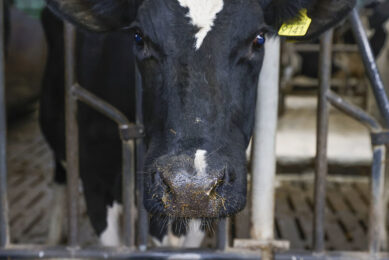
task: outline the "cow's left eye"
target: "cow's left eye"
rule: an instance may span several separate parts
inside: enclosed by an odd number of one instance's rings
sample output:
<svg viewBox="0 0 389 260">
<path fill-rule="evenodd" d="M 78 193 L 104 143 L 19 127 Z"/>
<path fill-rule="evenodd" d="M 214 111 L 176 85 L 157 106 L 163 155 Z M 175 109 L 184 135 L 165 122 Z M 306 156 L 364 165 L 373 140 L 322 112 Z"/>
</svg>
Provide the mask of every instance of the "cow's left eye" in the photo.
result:
<svg viewBox="0 0 389 260">
<path fill-rule="evenodd" d="M 135 43 L 139 46 L 143 46 L 144 42 L 142 34 L 139 32 L 135 32 L 134 37 Z"/>
<path fill-rule="evenodd" d="M 257 48 L 261 48 L 265 43 L 265 37 L 264 33 L 261 33 L 257 35 L 253 42 L 253 46 Z"/>
</svg>

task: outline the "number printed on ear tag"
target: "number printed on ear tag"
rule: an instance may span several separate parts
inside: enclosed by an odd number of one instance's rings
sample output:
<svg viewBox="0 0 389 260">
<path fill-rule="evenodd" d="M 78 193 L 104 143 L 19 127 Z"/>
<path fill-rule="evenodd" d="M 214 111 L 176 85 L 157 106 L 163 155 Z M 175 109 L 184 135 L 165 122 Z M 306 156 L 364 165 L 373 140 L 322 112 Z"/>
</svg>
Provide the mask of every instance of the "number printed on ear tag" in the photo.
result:
<svg viewBox="0 0 389 260">
<path fill-rule="evenodd" d="M 291 21 L 282 25 L 278 33 L 281 36 L 305 36 L 309 28 L 312 21 L 312 19 L 308 17 L 307 13 L 307 9 L 304 9 L 300 10 L 300 15 Z"/>
</svg>

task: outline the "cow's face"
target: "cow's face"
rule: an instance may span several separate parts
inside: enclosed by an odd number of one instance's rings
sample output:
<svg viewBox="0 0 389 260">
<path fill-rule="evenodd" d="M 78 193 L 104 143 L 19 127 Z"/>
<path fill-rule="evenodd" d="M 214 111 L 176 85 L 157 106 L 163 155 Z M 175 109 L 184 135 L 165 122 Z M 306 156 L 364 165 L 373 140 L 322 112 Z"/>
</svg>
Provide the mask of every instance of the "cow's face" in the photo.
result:
<svg viewBox="0 0 389 260">
<path fill-rule="evenodd" d="M 257 82 L 264 54 L 264 42 L 268 32 L 276 31 L 283 22 L 297 15 L 300 9 L 306 8 L 313 21 L 306 38 L 317 35 L 344 16 L 354 4 L 354 0 L 160 0 L 127 1 L 121 0 L 48 0 L 49 5 L 64 17 L 88 29 L 104 31 L 122 27 L 131 28 L 137 62 L 142 76 L 145 123 L 148 149 L 145 168 L 145 205 L 150 212 L 175 217 L 208 218 L 222 217 L 234 214 L 244 207 L 246 199 L 246 172 L 245 151 L 252 133 L 255 107 Z M 138 7 L 136 18 L 130 15 Z"/>
<path fill-rule="evenodd" d="M 264 53 L 263 44 L 269 27 L 265 24 L 262 8 L 257 0 L 234 1 L 212 0 L 181 1 L 173 0 L 146 0 L 138 12 L 138 16 L 132 26 L 136 43 L 135 51 L 143 82 L 145 123 L 148 145 L 145 180 L 146 190 L 145 196 L 146 208 L 150 211 L 178 217 L 216 217 L 234 214 L 244 207 L 246 198 L 246 164 L 245 151 L 252 133 L 256 96 L 256 87 Z"/>
</svg>

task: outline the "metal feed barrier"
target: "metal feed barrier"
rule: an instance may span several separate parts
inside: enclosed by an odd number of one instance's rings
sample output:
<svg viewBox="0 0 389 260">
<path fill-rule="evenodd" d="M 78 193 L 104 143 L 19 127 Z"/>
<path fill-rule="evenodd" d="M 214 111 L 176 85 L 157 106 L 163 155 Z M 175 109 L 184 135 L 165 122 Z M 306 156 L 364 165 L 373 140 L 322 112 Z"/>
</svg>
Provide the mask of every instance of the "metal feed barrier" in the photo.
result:
<svg viewBox="0 0 389 260">
<path fill-rule="evenodd" d="M 356 9 L 349 17 L 381 114 L 385 122 L 384 128 L 375 119 L 360 109 L 348 103 L 334 93 L 330 91 L 332 31 L 327 32 L 321 40 L 320 61 L 320 83 L 318 115 L 316 174 L 315 189 L 314 252 L 297 252 L 275 253 L 280 249 L 287 250 L 289 245 L 287 241 L 275 241 L 273 231 L 274 222 L 275 134 L 277 123 L 277 110 L 280 44 L 279 39 L 268 40 L 264 70 L 260 82 L 261 86 L 258 93 L 258 101 L 254 147 L 252 207 L 252 240 L 235 240 L 232 248 L 228 247 L 227 219 L 221 220 L 218 225 L 217 240 L 217 248 L 213 250 L 184 250 L 180 251 L 153 249 L 147 250 L 148 232 L 148 215 L 143 206 L 143 176 L 134 172 L 142 172 L 144 145 L 142 139 L 143 133 L 141 103 L 141 77 L 136 70 L 136 122 L 131 124 L 121 112 L 84 89 L 77 84 L 74 71 L 75 51 L 75 30 L 68 23 L 65 30 L 66 62 L 66 127 L 68 190 L 68 245 L 64 247 L 46 247 L 14 245 L 10 244 L 8 220 L 6 148 L 6 122 L 4 88 L 3 17 L 3 6 L 0 5 L 0 228 L 0 259 L 26 258 L 80 258 L 103 259 L 324 259 L 389 259 L 389 254 L 380 252 L 380 232 L 385 229 L 382 217 L 384 210 L 383 199 L 386 146 L 389 142 L 389 102 L 376 66 L 368 40 Z M 370 219 L 369 232 L 369 250 L 365 252 L 325 252 L 324 247 L 324 217 L 326 190 L 327 158 L 326 153 L 328 129 L 328 102 L 350 116 L 364 124 L 370 129 L 372 143 L 374 150 L 371 180 Z M 76 118 L 78 101 L 85 103 L 114 121 L 118 124 L 122 141 L 123 163 L 124 246 L 119 248 L 80 248 L 78 241 L 78 226 L 79 214 L 77 197 L 79 180 L 78 157 L 78 126 Z"/>
</svg>

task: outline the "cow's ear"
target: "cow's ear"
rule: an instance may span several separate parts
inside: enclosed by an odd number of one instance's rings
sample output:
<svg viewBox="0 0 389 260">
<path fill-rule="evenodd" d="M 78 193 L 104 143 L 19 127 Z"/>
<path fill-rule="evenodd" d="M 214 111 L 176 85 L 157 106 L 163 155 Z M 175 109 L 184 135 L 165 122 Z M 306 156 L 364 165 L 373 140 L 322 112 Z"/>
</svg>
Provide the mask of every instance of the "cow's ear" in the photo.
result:
<svg viewBox="0 0 389 260">
<path fill-rule="evenodd" d="M 310 40 L 315 38 L 325 31 L 334 26 L 347 16 L 349 12 L 353 9 L 356 4 L 356 0 L 262 0 L 262 4 L 264 5 L 265 19 L 267 23 L 275 28 L 278 33 L 280 29 L 287 29 L 287 26 L 292 33 L 285 33 L 281 36 L 297 40 Z M 296 35 L 296 32 L 302 27 L 296 27 L 295 25 L 306 27 L 303 31 L 302 35 Z"/>
<path fill-rule="evenodd" d="M 137 8 L 140 4 L 141 0 L 46 0 L 48 7 L 56 14 L 63 19 L 68 21 L 74 24 L 78 27 L 91 31 L 104 32 L 116 30 L 128 26 L 136 15 Z"/>
</svg>

